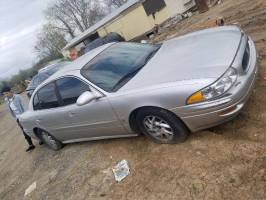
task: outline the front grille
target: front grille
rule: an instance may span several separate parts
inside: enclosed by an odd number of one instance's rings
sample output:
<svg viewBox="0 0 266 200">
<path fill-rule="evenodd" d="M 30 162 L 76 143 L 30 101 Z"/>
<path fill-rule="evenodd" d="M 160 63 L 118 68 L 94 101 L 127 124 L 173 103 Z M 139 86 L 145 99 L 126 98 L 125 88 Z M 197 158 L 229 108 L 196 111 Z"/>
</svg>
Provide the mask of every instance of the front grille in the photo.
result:
<svg viewBox="0 0 266 200">
<path fill-rule="evenodd" d="M 247 43 L 244 54 L 242 62 L 242 67 L 244 72 L 245 70 L 245 73 L 248 69 L 250 57 L 250 49 L 248 41 Z"/>
</svg>

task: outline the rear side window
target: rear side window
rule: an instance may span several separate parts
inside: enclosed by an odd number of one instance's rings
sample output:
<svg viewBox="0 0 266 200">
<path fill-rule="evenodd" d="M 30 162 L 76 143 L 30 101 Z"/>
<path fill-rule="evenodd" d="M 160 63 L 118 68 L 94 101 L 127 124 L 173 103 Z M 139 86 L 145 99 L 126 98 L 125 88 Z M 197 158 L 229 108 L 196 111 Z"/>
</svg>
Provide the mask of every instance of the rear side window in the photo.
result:
<svg viewBox="0 0 266 200">
<path fill-rule="evenodd" d="M 62 99 L 62 102 L 64 106 L 76 103 L 77 100 L 80 95 L 86 91 L 90 91 L 90 90 L 89 86 L 78 79 L 77 78 L 69 77 L 65 77 L 67 78 L 63 78 L 56 81 L 56 86 L 57 84 L 58 91 Z"/>
<path fill-rule="evenodd" d="M 50 83 L 40 89 L 36 94 L 34 97 L 33 102 L 34 109 L 37 110 L 55 108 L 59 106 L 59 102 L 56 93 L 55 89 L 55 85 L 54 83 Z"/>
</svg>

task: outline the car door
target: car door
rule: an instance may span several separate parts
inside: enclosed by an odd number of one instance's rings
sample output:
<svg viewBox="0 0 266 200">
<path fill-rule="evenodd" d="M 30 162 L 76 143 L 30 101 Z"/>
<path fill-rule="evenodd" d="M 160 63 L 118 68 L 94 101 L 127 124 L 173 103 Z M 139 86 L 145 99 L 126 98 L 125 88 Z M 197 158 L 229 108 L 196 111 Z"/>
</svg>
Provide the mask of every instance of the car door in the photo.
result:
<svg viewBox="0 0 266 200">
<path fill-rule="evenodd" d="M 127 132 L 122 125 L 116 116 L 109 102 L 106 97 L 94 100 L 87 104 L 82 106 L 77 106 L 76 102 L 78 98 L 83 92 L 87 91 L 91 91 L 89 85 L 76 77 L 65 77 L 60 79 L 56 80 L 56 85 L 61 99 L 63 104 L 63 107 L 67 112 L 65 116 L 66 124 L 63 131 L 61 131 L 62 135 L 60 138 L 64 138 L 66 140 L 73 140 L 80 141 L 90 139 L 96 139 L 112 137 L 116 137 L 120 135 L 126 135 Z"/>
<path fill-rule="evenodd" d="M 37 127 L 47 131 L 54 136 L 59 139 L 63 139 L 58 137 L 58 136 L 62 135 L 62 132 L 66 122 L 64 118 L 65 114 L 66 111 L 60 107 L 61 105 L 60 100 L 56 91 L 55 83 L 51 82 L 40 89 L 38 91 L 35 95 L 33 99 L 33 107 L 35 111 L 35 120 Z"/>
</svg>

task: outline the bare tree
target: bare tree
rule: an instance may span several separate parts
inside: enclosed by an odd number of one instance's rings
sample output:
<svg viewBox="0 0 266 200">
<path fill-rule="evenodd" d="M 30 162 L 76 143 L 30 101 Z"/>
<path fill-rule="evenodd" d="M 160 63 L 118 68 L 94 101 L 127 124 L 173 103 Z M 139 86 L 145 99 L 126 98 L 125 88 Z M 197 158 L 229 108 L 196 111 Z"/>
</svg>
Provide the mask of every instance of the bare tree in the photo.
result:
<svg viewBox="0 0 266 200">
<path fill-rule="evenodd" d="M 117 8 L 121 6 L 129 0 L 105 0 L 106 4 L 110 7 L 112 6 L 116 8 Z"/>
<path fill-rule="evenodd" d="M 45 13 L 49 21 L 52 25 L 54 29 L 57 29 L 66 33 L 72 38 L 75 38 L 76 33 L 83 32 L 102 18 L 107 14 L 105 8 L 100 1 L 88 0 L 57 0 L 54 4 L 47 8 Z"/>
<path fill-rule="evenodd" d="M 42 59 L 47 57 L 56 59 L 54 58 L 62 57 L 61 50 L 66 44 L 67 42 L 65 38 L 65 35 L 63 34 L 59 31 L 55 29 L 54 28 L 51 24 L 45 24 L 43 28 L 41 34 L 40 32 L 37 38 L 37 44 L 35 45 L 35 49 L 38 54 L 38 56 L 41 60 Z"/>
</svg>

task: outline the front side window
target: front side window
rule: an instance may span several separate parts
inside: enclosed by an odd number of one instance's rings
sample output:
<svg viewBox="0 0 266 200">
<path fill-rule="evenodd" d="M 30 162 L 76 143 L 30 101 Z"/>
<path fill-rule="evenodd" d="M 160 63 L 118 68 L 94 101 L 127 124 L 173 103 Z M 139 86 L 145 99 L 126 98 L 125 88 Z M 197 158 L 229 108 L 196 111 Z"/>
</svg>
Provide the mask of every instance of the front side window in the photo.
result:
<svg viewBox="0 0 266 200">
<path fill-rule="evenodd" d="M 82 68 L 81 72 L 83 76 L 96 85 L 104 90 L 108 92 L 112 92 L 116 91 L 129 81 L 149 60 L 157 51 L 160 47 L 160 45 L 156 45 L 135 43 L 130 43 L 124 42 L 115 44 L 108 48 L 98 55 L 91 61 Z"/>
<path fill-rule="evenodd" d="M 76 103 L 77 100 L 80 95 L 86 91 L 90 91 L 90 87 L 78 79 L 77 78 L 69 77 L 65 77 L 67 78 L 63 78 L 56 81 L 56 83 L 58 90 L 63 102 L 63 105 L 68 105 Z"/>
<path fill-rule="evenodd" d="M 55 91 L 55 85 L 54 83 L 50 83 L 40 89 L 36 94 L 38 97 L 34 97 L 33 104 L 35 100 L 37 107 L 38 110 L 43 109 L 55 108 L 59 106 L 59 102 Z"/>
</svg>

